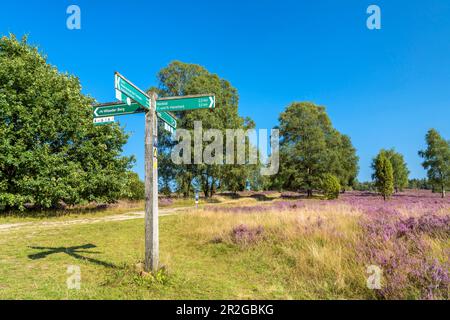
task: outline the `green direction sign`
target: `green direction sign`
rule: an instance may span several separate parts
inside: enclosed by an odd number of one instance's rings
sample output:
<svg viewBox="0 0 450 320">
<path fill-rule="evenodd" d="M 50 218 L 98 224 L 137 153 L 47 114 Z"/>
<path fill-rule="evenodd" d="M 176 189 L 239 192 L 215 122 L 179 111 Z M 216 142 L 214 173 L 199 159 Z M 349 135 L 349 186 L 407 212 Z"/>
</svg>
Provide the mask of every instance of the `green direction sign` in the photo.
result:
<svg viewBox="0 0 450 320">
<path fill-rule="evenodd" d="M 167 124 L 174 129 L 178 128 L 177 127 L 177 120 L 173 116 L 166 112 L 157 112 L 158 117 L 164 121 Z"/>
<path fill-rule="evenodd" d="M 106 117 L 109 116 L 117 116 L 130 114 L 143 113 L 147 111 L 138 104 L 136 103 L 131 103 L 131 105 L 126 104 L 122 103 L 112 103 L 108 104 L 104 104 L 93 107 L 94 118 Z"/>
<path fill-rule="evenodd" d="M 115 73 L 115 88 L 124 94 L 131 99 L 138 103 L 143 107 L 147 109 L 151 109 L 151 100 L 149 96 L 145 92 L 141 90 L 133 84 L 128 80 L 118 73 Z"/>
<path fill-rule="evenodd" d="M 128 105 L 131 105 L 133 103 L 131 99 L 132 98 L 130 98 L 120 91 L 116 89 L 116 99 Z"/>
<path fill-rule="evenodd" d="M 158 99 L 156 103 L 157 108 L 156 112 L 177 111 L 182 111 L 200 109 L 211 109 L 215 108 L 215 95 L 199 95 L 197 96 L 172 97 Z"/>
</svg>

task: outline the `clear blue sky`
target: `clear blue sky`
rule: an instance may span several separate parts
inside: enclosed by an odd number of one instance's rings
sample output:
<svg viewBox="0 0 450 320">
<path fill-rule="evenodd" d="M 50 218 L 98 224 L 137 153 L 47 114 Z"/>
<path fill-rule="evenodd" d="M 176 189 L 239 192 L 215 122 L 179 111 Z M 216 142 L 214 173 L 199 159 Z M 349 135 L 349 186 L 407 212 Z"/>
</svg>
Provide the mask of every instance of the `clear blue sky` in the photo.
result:
<svg viewBox="0 0 450 320">
<path fill-rule="evenodd" d="M 32 44 L 37 44 L 55 66 L 80 78 L 84 92 L 103 102 L 114 101 L 113 73 L 116 69 L 144 89 L 156 84 L 156 72 L 174 59 L 200 64 L 230 81 L 240 92 L 240 114 L 252 117 L 259 128 L 270 128 L 276 125 L 279 113 L 291 102 L 307 100 L 326 106 L 335 127 L 342 132 L 350 135 L 361 159 L 360 180 L 370 180 L 370 161 L 380 148 L 394 147 L 405 156 L 413 178 L 426 176 L 416 152 L 424 146 L 424 135 L 429 128 L 435 127 L 448 139 L 450 135 L 450 0 L 413 1 L 317 0 L 274 1 L 264 0 L 190 1 L 39 0 L 3 2 L 0 12 L 0 31 L 2 35 L 12 32 L 19 36 L 28 33 Z M 124 153 L 137 155 L 136 171 L 143 174 L 143 135 L 144 127 L 142 115 L 121 117 L 121 122 L 132 134 Z M 366 9 L 371 4 L 378 4 L 382 11 L 382 30 L 371 31 L 366 28 Z M 81 7 L 82 30 L 69 31 L 66 27 L 66 9 L 72 3 Z"/>
</svg>

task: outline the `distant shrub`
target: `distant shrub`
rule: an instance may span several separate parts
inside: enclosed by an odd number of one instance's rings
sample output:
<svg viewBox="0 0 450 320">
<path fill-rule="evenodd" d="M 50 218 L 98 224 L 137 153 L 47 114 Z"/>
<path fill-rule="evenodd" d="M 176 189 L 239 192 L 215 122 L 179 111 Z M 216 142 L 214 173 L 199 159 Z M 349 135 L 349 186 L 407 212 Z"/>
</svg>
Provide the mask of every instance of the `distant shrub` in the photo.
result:
<svg viewBox="0 0 450 320">
<path fill-rule="evenodd" d="M 325 195 L 327 199 L 338 199 L 341 188 L 338 178 L 333 175 L 329 174 L 326 174 L 323 179 L 322 182 L 322 191 L 324 195 Z"/>
<path fill-rule="evenodd" d="M 173 199 L 166 197 L 161 197 L 163 198 L 159 198 L 159 205 L 163 207 L 165 206 L 169 206 L 173 204 Z"/>
<path fill-rule="evenodd" d="M 255 228 L 251 228 L 246 225 L 242 224 L 234 228 L 231 232 L 231 238 L 234 243 L 242 245 L 247 245 L 256 243 L 260 240 L 262 239 L 263 233 L 264 231 L 262 226 L 259 226 Z"/>
<path fill-rule="evenodd" d="M 144 182 L 140 179 L 137 173 L 133 172 L 127 172 L 126 181 L 126 183 L 122 191 L 122 197 L 123 199 L 134 200 L 143 200 L 145 197 L 145 186 Z"/>
</svg>

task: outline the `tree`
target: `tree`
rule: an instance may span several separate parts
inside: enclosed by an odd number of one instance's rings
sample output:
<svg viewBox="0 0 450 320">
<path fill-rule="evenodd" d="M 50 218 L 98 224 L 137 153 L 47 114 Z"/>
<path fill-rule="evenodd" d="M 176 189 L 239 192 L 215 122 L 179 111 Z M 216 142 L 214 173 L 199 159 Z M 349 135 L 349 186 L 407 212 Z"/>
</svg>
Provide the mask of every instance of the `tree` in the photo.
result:
<svg viewBox="0 0 450 320">
<path fill-rule="evenodd" d="M 393 171 L 394 185 L 395 192 L 403 191 L 404 188 L 408 186 L 408 181 L 409 171 L 406 163 L 404 159 L 403 155 L 397 152 L 393 149 L 388 150 L 382 149 L 380 152 L 384 154 L 388 158 L 391 163 Z"/>
<path fill-rule="evenodd" d="M 56 207 L 60 202 L 71 205 L 89 201 L 104 201 L 111 202 L 118 198 L 127 178 L 126 172 L 132 164 L 133 158 L 121 157 L 122 147 L 127 142 L 127 136 L 118 125 L 95 127 L 92 122 L 92 107 L 93 99 L 82 94 L 80 82 L 76 77 L 58 72 L 56 68 L 48 64 L 36 48 L 28 45 L 26 38 L 19 42 L 14 36 L 0 38 L 0 207 L 8 209 L 17 208 L 24 209 L 25 203 L 42 208 Z"/>
<path fill-rule="evenodd" d="M 255 124 L 248 118 L 241 118 L 238 113 L 238 105 L 239 99 L 237 91 L 227 80 L 221 78 L 217 75 L 211 73 L 201 66 L 174 61 L 158 73 L 159 86 L 156 90 L 161 97 L 209 93 L 216 94 L 216 109 L 212 111 L 203 109 L 186 112 L 177 112 L 178 126 L 191 132 L 193 138 L 194 122 L 201 121 L 203 130 L 218 129 L 225 136 L 226 129 L 241 129 L 246 130 L 254 128 Z M 170 154 L 174 144 L 166 140 L 160 140 L 160 145 L 164 151 L 160 156 L 165 165 L 165 169 L 161 173 L 161 177 L 166 183 L 174 183 L 179 192 L 188 197 L 194 188 L 201 189 L 206 197 L 210 197 L 219 189 L 244 190 L 248 179 L 258 165 L 222 164 L 184 164 L 176 165 L 170 162 Z M 212 142 L 203 142 L 202 151 Z M 249 151 L 248 138 L 246 144 Z M 191 154 L 193 163 L 194 153 Z"/>
<path fill-rule="evenodd" d="M 427 172 L 428 179 L 433 187 L 438 187 L 441 192 L 443 198 L 445 199 L 446 189 L 450 187 L 450 141 L 446 141 L 434 128 L 428 131 L 426 136 L 427 150 L 419 151 L 419 155 L 424 159 L 423 166 Z"/>
<path fill-rule="evenodd" d="M 129 171 L 131 172 L 127 172 L 127 178 L 126 183 L 123 188 L 122 191 L 121 198 L 123 198 L 131 200 L 143 200 L 145 197 L 145 186 L 144 182 L 140 179 L 137 173 L 133 172 Z"/>
<path fill-rule="evenodd" d="M 307 191 L 308 198 L 312 196 L 313 190 L 321 189 L 323 177 L 327 174 L 332 174 L 337 177 L 344 187 L 350 185 L 356 177 L 358 169 L 356 152 L 352 145 L 349 137 L 342 135 L 334 129 L 324 107 L 308 102 L 292 103 L 280 116 L 279 122 L 280 136 L 280 171 L 278 176 L 272 179 L 278 188 L 296 191 L 303 190 Z"/>
<path fill-rule="evenodd" d="M 322 190 L 326 198 L 330 200 L 335 199 L 337 199 L 341 190 L 341 186 L 338 178 L 331 174 L 325 174 L 322 183 Z"/>
<path fill-rule="evenodd" d="M 392 165 L 390 161 L 386 156 L 385 152 L 381 151 L 373 161 L 373 168 L 375 171 L 372 177 L 375 181 L 375 185 L 378 191 L 383 197 L 385 201 L 393 194 L 394 190 L 394 181 L 393 170 Z"/>
<path fill-rule="evenodd" d="M 358 162 L 359 158 L 356 153 L 356 150 L 353 146 L 350 137 L 346 135 L 343 135 L 336 131 L 334 134 L 337 143 L 334 147 L 335 150 L 334 155 L 335 160 L 332 165 L 331 172 L 338 178 L 339 182 L 342 187 L 342 191 L 345 192 L 346 188 L 350 188 L 354 187 L 359 170 Z"/>
</svg>

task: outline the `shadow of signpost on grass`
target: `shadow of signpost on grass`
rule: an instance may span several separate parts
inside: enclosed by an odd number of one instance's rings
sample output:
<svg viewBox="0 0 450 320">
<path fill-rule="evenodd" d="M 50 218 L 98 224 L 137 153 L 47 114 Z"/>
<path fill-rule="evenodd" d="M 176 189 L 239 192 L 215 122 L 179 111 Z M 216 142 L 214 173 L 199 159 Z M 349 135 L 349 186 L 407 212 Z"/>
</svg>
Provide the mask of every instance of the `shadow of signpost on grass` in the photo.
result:
<svg viewBox="0 0 450 320">
<path fill-rule="evenodd" d="M 106 267 L 113 268 L 117 268 L 117 266 L 113 264 L 92 258 L 81 255 L 79 254 L 83 253 L 87 253 L 91 254 L 100 252 L 88 251 L 90 249 L 96 248 L 97 246 L 93 244 L 85 244 L 85 245 L 69 247 L 41 247 L 31 246 L 28 248 L 39 250 L 45 250 L 38 253 L 28 255 L 28 259 L 34 260 L 43 259 L 50 255 L 55 254 L 63 253 L 80 260 L 84 260 L 94 264 L 100 265 Z"/>
</svg>

